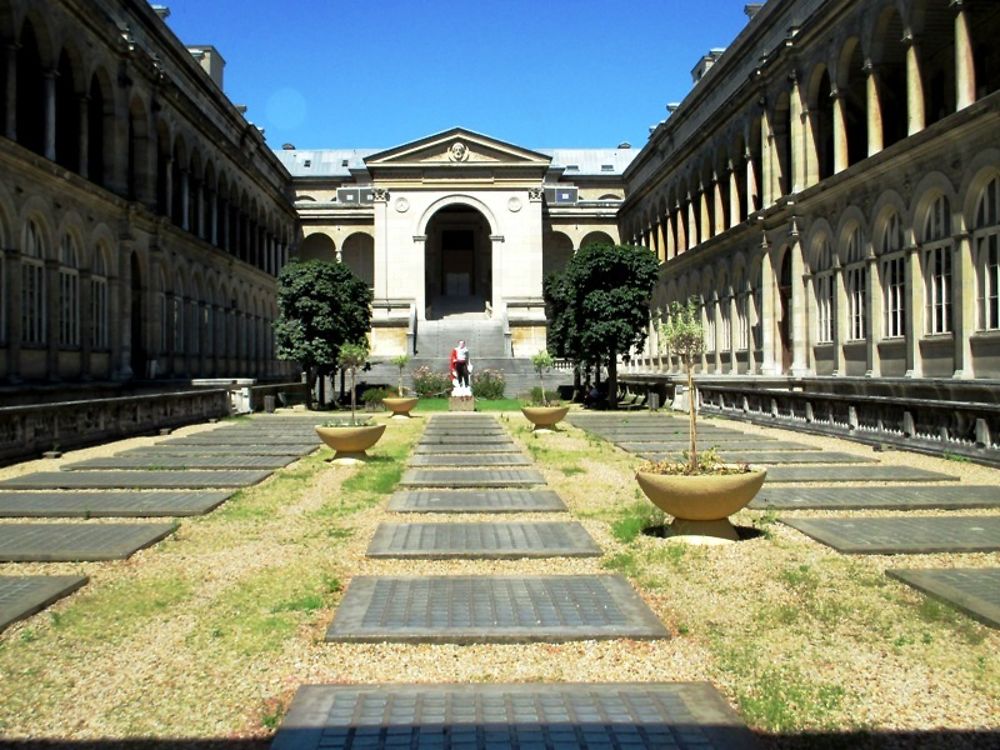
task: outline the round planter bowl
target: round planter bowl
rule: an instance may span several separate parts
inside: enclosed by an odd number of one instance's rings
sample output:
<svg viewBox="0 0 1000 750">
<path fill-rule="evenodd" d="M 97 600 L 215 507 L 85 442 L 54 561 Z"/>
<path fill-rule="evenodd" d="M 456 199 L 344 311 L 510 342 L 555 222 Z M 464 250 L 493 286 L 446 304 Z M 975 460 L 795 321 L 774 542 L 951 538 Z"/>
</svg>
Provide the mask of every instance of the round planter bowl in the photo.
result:
<svg viewBox="0 0 1000 750">
<path fill-rule="evenodd" d="M 565 418 L 569 410 L 569 406 L 534 406 L 530 407 L 522 407 L 522 412 L 527 419 L 534 424 L 534 430 L 547 429 L 551 429 L 556 424 Z"/>
<path fill-rule="evenodd" d="M 387 397 L 381 401 L 392 413 L 392 418 L 400 418 L 407 419 L 411 417 L 409 413 L 418 403 L 419 399 L 415 397 Z"/>
<path fill-rule="evenodd" d="M 745 507 L 757 494 L 766 478 L 766 469 L 755 469 L 750 472 L 741 474 L 688 476 L 682 475 L 663 475 L 637 471 L 636 478 L 640 487 L 653 504 L 675 518 L 670 527 L 673 534 L 706 536 L 737 541 L 739 536 L 728 517 Z"/>
<path fill-rule="evenodd" d="M 316 432 L 325 444 L 332 448 L 335 452 L 333 460 L 338 461 L 363 460 L 366 456 L 365 451 L 379 440 L 387 427 L 383 425 L 331 427 L 316 426 Z"/>
</svg>

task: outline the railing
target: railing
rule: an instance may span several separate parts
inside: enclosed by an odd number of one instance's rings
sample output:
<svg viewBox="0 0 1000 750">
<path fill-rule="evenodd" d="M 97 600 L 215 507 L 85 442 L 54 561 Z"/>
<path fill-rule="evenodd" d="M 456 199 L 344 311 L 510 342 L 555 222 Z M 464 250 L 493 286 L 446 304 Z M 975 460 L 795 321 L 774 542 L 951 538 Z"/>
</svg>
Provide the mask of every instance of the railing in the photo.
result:
<svg viewBox="0 0 1000 750">
<path fill-rule="evenodd" d="M 992 403 L 955 401 L 855 394 L 836 394 L 780 389 L 765 389 L 698 383 L 700 411 L 754 422 L 843 437 L 874 445 L 884 444 L 927 453 L 961 456 L 992 464 L 1000 464 L 1000 405 Z"/>
<path fill-rule="evenodd" d="M 250 408 L 253 412 L 264 410 L 264 396 L 272 395 L 276 397 L 277 406 L 286 406 L 293 403 L 304 403 L 306 395 L 307 387 L 305 383 L 298 381 L 254 385 L 249 387 L 250 403 Z"/>
<path fill-rule="evenodd" d="M 8 463 L 25 458 L 35 458 L 48 451 L 63 451 L 105 441 L 123 438 L 225 416 L 229 413 L 229 390 L 224 387 L 176 392 L 68 401 L 5 407 L 0 408 L 0 462 Z"/>
</svg>

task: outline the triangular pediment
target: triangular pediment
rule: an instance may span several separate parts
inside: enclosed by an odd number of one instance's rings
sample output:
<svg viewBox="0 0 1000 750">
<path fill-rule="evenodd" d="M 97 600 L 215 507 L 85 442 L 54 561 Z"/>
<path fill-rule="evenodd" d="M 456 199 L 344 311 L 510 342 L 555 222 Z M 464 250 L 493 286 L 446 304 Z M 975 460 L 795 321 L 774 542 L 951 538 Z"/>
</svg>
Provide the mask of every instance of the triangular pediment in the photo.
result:
<svg viewBox="0 0 1000 750">
<path fill-rule="evenodd" d="M 502 167 L 513 166 L 546 168 L 549 164 L 551 157 L 462 128 L 455 128 L 436 134 L 371 155 L 364 160 L 369 171 L 381 168 L 432 168 L 443 167 L 454 168 L 463 166 L 486 167 Z"/>
</svg>

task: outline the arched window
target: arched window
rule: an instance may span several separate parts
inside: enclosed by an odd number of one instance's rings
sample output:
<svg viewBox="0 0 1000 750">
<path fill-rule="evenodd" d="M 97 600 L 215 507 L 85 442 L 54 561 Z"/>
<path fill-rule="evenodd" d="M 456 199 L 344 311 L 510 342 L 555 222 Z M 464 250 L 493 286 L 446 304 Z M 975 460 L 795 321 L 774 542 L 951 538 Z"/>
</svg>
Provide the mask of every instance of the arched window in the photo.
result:
<svg viewBox="0 0 1000 750">
<path fill-rule="evenodd" d="M 735 324 L 736 340 L 736 349 L 739 351 L 745 351 L 748 346 L 748 329 L 747 325 L 748 315 L 748 298 L 749 292 L 743 280 L 741 275 L 737 275 L 733 288 L 736 299 L 736 320 Z"/>
<path fill-rule="evenodd" d="M 752 346 L 755 351 L 762 349 L 762 333 L 763 329 L 762 322 L 762 308 L 763 293 L 760 272 L 752 283 L 752 288 L 750 293 L 753 303 L 753 321 L 751 330 Z"/>
<path fill-rule="evenodd" d="M 102 245 L 95 250 L 91 279 L 92 294 L 91 299 L 91 310 L 92 324 L 91 343 L 93 348 L 98 350 L 107 349 L 109 345 L 109 317 L 107 265 L 106 248 Z"/>
<path fill-rule="evenodd" d="M 834 307 L 834 272 L 832 260 L 832 249 L 829 239 L 823 237 L 819 242 L 815 255 L 815 264 L 813 268 L 814 283 L 817 311 L 817 343 L 822 344 L 832 343 L 834 330 L 834 319 L 833 315 Z"/>
<path fill-rule="evenodd" d="M 705 348 L 706 352 L 713 353 L 717 351 L 717 339 L 716 316 L 717 299 L 715 292 L 711 292 L 707 298 L 703 298 L 702 305 L 704 310 L 705 330 Z"/>
<path fill-rule="evenodd" d="M 719 312 L 721 335 L 720 347 L 722 352 L 729 352 L 732 348 L 731 308 L 732 298 L 732 293 L 727 285 L 723 285 L 723 295 L 720 301 Z"/>
<path fill-rule="evenodd" d="M 973 242 L 975 247 L 979 282 L 979 326 L 981 330 L 1000 330 L 1000 297 L 997 292 L 1000 288 L 1000 177 L 994 177 L 982 192 L 977 207 Z"/>
<path fill-rule="evenodd" d="M 889 218 L 883 230 L 879 247 L 882 287 L 883 291 L 885 319 L 884 337 L 889 338 L 905 336 L 907 315 L 906 260 L 903 251 L 903 237 L 899 214 L 894 212 Z"/>
<path fill-rule="evenodd" d="M 47 342 L 44 254 L 40 232 L 36 224 L 30 220 L 25 227 L 24 244 L 21 268 L 22 278 L 22 303 L 21 307 L 22 343 L 29 345 L 40 345 Z"/>
<path fill-rule="evenodd" d="M 951 270 L 952 248 L 950 203 L 945 195 L 940 195 L 934 201 L 925 219 L 922 241 L 924 249 L 924 266 L 926 285 L 926 333 L 931 334 L 951 333 Z"/>
<path fill-rule="evenodd" d="M 183 354 L 186 350 L 185 346 L 184 327 L 184 309 L 183 278 L 179 275 L 175 280 L 172 315 L 173 321 L 173 349 L 175 354 Z"/>
<path fill-rule="evenodd" d="M 79 269 L 77 244 L 71 235 L 65 235 L 60 246 L 59 287 L 60 296 L 59 309 L 59 343 L 62 348 L 78 347 L 80 342 L 79 285 Z"/>
<path fill-rule="evenodd" d="M 846 262 L 845 271 L 848 300 L 848 341 L 861 341 L 867 339 L 868 277 L 864 243 L 860 227 L 855 227 L 848 237 L 844 255 Z"/>
</svg>

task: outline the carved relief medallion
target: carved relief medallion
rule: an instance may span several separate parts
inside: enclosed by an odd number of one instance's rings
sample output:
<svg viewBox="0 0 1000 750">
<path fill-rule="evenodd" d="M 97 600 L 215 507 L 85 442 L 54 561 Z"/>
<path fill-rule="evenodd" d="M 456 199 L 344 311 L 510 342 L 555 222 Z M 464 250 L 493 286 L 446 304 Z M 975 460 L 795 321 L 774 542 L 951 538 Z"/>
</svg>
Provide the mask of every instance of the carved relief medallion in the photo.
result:
<svg viewBox="0 0 1000 750">
<path fill-rule="evenodd" d="M 404 197 L 399 197 L 395 202 L 394 206 L 396 211 L 400 213 L 405 213 L 409 208 L 409 204 L 408 200 Z"/>
<path fill-rule="evenodd" d="M 449 148 L 449 157 L 451 161 L 458 162 L 463 162 L 468 160 L 469 156 L 468 150 L 465 144 L 461 141 L 457 141 Z"/>
<path fill-rule="evenodd" d="M 515 213 L 521 210 L 522 206 L 521 200 L 516 196 L 512 196 L 507 203 L 509 211 Z"/>
</svg>

